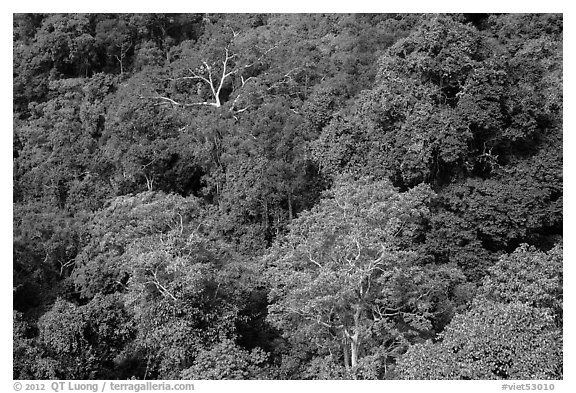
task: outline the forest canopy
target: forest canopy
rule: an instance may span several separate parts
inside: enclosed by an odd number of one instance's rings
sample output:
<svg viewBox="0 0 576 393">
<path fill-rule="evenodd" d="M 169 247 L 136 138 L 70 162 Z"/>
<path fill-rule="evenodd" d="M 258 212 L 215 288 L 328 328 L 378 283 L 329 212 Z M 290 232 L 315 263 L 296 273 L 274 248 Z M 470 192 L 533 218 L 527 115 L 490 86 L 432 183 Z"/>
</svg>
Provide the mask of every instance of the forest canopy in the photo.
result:
<svg viewBox="0 0 576 393">
<path fill-rule="evenodd" d="M 563 17 L 556 14 L 14 14 L 13 19 L 13 377 L 21 379 L 562 379 L 563 69 Z"/>
</svg>

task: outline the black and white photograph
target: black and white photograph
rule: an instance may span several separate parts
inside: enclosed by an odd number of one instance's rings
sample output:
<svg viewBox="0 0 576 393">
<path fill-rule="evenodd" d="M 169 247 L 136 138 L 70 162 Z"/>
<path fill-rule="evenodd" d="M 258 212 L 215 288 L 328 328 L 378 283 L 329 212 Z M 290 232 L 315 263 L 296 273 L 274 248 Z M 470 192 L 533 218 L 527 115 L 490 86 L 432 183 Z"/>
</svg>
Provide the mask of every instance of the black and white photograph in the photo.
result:
<svg viewBox="0 0 576 393">
<path fill-rule="evenodd" d="M 381 380 L 380 392 L 388 381 L 501 380 L 492 391 L 522 389 L 509 381 L 539 381 L 532 390 L 553 390 L 564 379 L 563 292 L 563 13 L 359 13 L 103 13 L 27 13 L 12 13 L 12 270 L 12 379 L 25 390 L 31 390 L 27 381 L 73 381 L 60 391 L 78 391 L 73 380 L 120 383 L 174 381 L 186 392 L 195 388 L 185 381 L 222 380 Z"/>
</svg>

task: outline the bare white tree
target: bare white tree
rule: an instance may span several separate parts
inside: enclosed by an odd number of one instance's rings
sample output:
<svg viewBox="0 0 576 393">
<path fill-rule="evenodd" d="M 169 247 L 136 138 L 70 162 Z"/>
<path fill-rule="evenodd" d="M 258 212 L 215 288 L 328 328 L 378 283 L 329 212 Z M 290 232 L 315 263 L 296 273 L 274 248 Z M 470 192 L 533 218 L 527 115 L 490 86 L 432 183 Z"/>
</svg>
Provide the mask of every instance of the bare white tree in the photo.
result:
<svg viewBox="0 0 576 393">
<path fill-rule="evenodd" d="M 236 74 L 240 74 L 241 85 L 238 87 L 242 88 L 251 80 L 256 78 L 252 76 L 246 78 L 240 73 L 262 61 L 265 56 L 276 47 L 274 46 L 264 51 L 255 61 L 248 64 L 240 65 L 234 64 L 232 60 L 236 58 L 237 54 L 232 54 L 228 48 L 224 48 L 224 56 L 221 61 L 210 64 L 206 60 L 202 60 L 202 64 L 195 69 L 188 68 L 189 75 L 177 78 L 168 78 L 167 80 L 173 81 L 180 80 L 195 80 L 206 85 L 209 89 L 211 96 L 209 100 L 187 103 L 179 102 L 169 97 L 158 94 L 152 98 L 160 100 L 175 106 L 189 107 L 194 106 L 211 106 L 217 108 L 222 107 L 221 94 L 223 86 Z M 241 94 L 238 94 L 229 110 L 239 114 L 249 108 L 248 107 L 237 109 L 236 105 Z M 220 70 L 219 63 L 222 65 Z M 239 34 L 235 32 L 235 36 Z"/>
</svg>

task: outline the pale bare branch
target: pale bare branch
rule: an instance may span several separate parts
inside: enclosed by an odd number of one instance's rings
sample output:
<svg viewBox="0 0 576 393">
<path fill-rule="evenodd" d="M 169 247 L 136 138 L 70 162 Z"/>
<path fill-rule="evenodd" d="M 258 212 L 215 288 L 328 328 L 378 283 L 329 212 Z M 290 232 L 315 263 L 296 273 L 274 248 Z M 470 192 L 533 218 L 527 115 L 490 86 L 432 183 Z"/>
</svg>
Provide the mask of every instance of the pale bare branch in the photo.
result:
<svg viewBox="0 0 576 393">
<path fill-rule="evenodd" d="M 150 269 L 149 272 L 152 273 L 153 280 L 144 283 L 149 283 L 155 285 L 162 295 L 166 297 L 170 297 L 171 299 L 175 301 L 177 300 L 175 296 L 169 292 L 167 288 L 166 288 L 162 285 L 157 277 L 157 272 L 158 268 L 157 267 L 153 273 Z"/>
<path fill-rule="evenodd" d="M 210 102 L 205 102 L 185 103 L 181 103 L 174 100 L 168 97 L 162 96 L 156 96 L 152 97 L 140 97 L 143 98 L 149 98 L 163 100 L 168 102 L 175 106 L 187 107 L 198 106 L 213 106 L 217 107 L 218 106 L 216 103 Z"/>
<path fill-rule="evenodd" d="M 243 88 L 247 82 L 252 79 L 254 79 L 254 77 L 249 77 L 246 79 L 245 80 L 242 74 L 241 77 L 241 83 Z"/>
<path fill-rule="evenodd" d="M 322 268 L 322 265 L 312 258 L 311 252 L 309 250 L 308 254 L 308 258 L 310 261 L 311 262 L 318 266 L 320 268 Z"/>
</svg>

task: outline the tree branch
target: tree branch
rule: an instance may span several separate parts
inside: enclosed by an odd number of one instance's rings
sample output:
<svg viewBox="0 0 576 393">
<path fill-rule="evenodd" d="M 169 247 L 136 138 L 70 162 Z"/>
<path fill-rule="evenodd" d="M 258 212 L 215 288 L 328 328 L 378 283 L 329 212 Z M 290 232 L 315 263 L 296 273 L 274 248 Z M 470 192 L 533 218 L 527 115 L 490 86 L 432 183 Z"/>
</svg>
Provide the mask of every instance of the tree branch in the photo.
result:
<svg viewBox="0 0 576 393">
<path fill-rule="evenodd" d="M 166 101 L 174 105 L 175 106 L 190 107 L 195 106 L 211 106 L 218 107 L 217 103 L 207 102 L 185 103 L 181 103 L 174 100 L 168 97 L 163 96 L 147 97 L 143 97 L 143 96 L 140 98 L 147 98 L 158 99 Z"/>
<path fill-rule="evenodd" d="M 157 277 L 157 270 L 153 272 L 150 270 L 154 279 L 154 280 L 146 282 L 146 283 L 150 283 L 155 285 L 162 295 L 166 297 L 167 296 L 171 298 L 172 300 L 177 301 L 177 300 L 174 295 L 173 295 L 161 284 L 160 283 Z"/>
<path fill-rule="evenodd" d="M 313 259 L 312 256 L 311 251 L 308 251 L 308 258 L 310 261 L 311 262 L 318 266 L 320 268 L 322 268 L 322 265 Z"/>
</svg>

